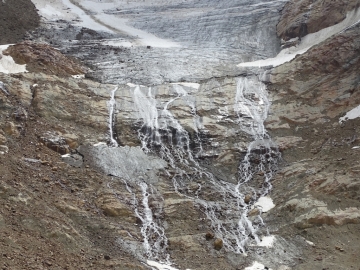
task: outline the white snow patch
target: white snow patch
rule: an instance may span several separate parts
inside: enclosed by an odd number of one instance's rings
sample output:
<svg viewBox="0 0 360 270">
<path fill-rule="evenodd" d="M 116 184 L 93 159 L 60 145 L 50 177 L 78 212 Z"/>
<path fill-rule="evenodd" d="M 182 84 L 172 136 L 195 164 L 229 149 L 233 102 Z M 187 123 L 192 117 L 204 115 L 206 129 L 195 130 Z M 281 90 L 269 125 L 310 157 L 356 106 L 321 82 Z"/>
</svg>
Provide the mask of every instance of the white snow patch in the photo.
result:
<svg viewBox="0 0 360 270">
<path fill-rule="evenodd" d="M 52 17 L 61 17 L 63 14 L 57 10 L 57 9 L 50 5 L 46 4 L 44 7 L 39 9 L 40 14 L 47 18 Z"/>
<path fill-rule="evenodd" d="M 130 26 L 126 24 L 129 20 L 121 18 L 112 15 L 102 13 L 94 16 L 97 20 L 112 28 L 121 32 L 124 32 L 139 39 L 140 45 L 156 47 L 165 48 L 177 47 L 181 47 L 180 45 L 174 42 L 167 40 L 159 38 L 154 35 L 139 29 Z"/>
<path fill-rule="evenodd" d="M 166 264 L 155 262 L 156 261 L 147 260 L 147 264 L 150 266 L 156 267 L 159 270 L 179 270 L 179 269 L 172 267 Z M 187 269 L 185 270 L 189 270 L 191 269 Z"/>
<path fill-rule="evenodd" d="M 112 2 L 116 2 L 117 1 L 112 1 L 107 3 L 100 0 L 95 1 L 91 1 L 85 0 L 86 1 L 81 1 L 81 5 L 88 9 L 92 11 L 106 10 L 114 8 L 116 8 L 117 4 Z"/>
<path fill-rule="evenodd" d="M 63 158 L 70 157 L 72 155 L 68 154 L 65 154 L 60 156 Z"/>
<path fill-rule="evenodd" d="M 102 31 L 116 34 L 117 33 L 127 34 L 137 39 L 133 42 L 124 40 L 112 40 L 103 42 L 106 45 L 128 47 L 135 45 L 159 47 L 164 48 L 177 47 L 181 47 L 180 45 L 173 41 L 162 39 L 148 32 L 135 28 L 128 25 L 128 19 L 118 17 L 121 15 L 113 14 L 106 14 L 107 10 L 121 6 L 121 3 L 113 2 L 114 3 L 98 1 L 76 1 L 76 4 L 69 0 L 54 0 L 50 2 L 43 0 L 33 0 L 34 3 L 39 10 L 42 16 L 49 20 L 62 19 L 70 21 L 76 25 L 98 31 Z"/>
<path fill-rule="evenodd" d="M 27 72 L 26 67 L 26 65 L 20 65 L 16 64 L 11 56 L 3 55 L 3 51 L 7 49 L 11 44 L 7 44 L 9 45 L 0 45 L 0 73 L 10 74 L 14 73 L 18 73 Z"/>
<path fill-rule="evenodd" d="M 137 85 L 131 83 L 127 83 L 128 86 L 131 87 L 136 87 Z"/>
<path fill-rule="evenodd" d="M 360 117 L 360 105 L 356 107 L 351 110 L 345 114 L 345 116 L 339 118 L 339 123 L 345 122 L 346 120 L 353 119 Z"/>
<path fill-rule="evenodd" d="M 251 266 L 245 268 L 244 270 L 264 270 L 265 268 L 265 266 L 264 265 L 260 263 L 255 261 Z M 270 270 L 273 270 L 269 268 L 267 268 Z"/>
<path fill-rule="evenodd" d="M 105 45 L 116 47 L 129 47 L 133 46 L 133 43 L 129 42 L 130 41 L 118 40 L 107 40 L 103 42 L 101 42 Z"/>
<path fill-rule="evenodd" d="M 105 26 L 93 19 L 90 15 L 86 14 L 84 10 L 70 2 L 70 0 L 62 0 L 65 5 L 70 8 L 72 12 L 76 14 L 82 21 L 83 22 L 79 22 L 78 25 L 92 29 L 98 31 L 103 31 L 113 33 L 114 31 L 108 27 Z"/>
<path fill-rule="evenodd" d="M 308 34 L 307 36 L 303 37 L 300 44 L 296 46 L 284 49 L 275 57 L 257 61 L 241 63 L 236 66 L 241 67 L 249 67 L 278 66 L 295 58 L 296 55 L 305 53 L 309 49 L 332 36 L 341 32 L 360 22 L 360 8 L 347 13 L 346 18 L 341 22 L 333 26 L 328 27 L 321 30 L 315 33 Z"/>
<path fill-rule="evenodd" d="M 272 247 L 275 240 L 275 236 L 269 235 L 271 236 L 266 236 L 262 237 L 261 242 L 257 245 L 259 246 L 266 247 L 270 248 L 268 247 Z"/>
<path fill-rule="evenodd" d="M 73 78 L 77 79 L 81 79 L 85 78 L 85 74 L 79 74 L 77 75 L 72 75 Z"/>
<path fill-rule="evenodd" d="M 106 145 L 106 143 L 104 142 L 99 142 L 95 144 L 93 146 L 97 147 L 96 146 Z"/>
<path fill-rule="evenodd" d="M 356 146 L 352 147 L 352 149 L 359 149 L 360 147 L 360 146 Z"/>
<path fill-rule="evenodd" d="M 256 203 L 253 205 L 258 206 L 261 208 L 262 212 L 267 212 L 272 209 L 275 205 L 270 197 L 266 196 L 262 197 L 260 197 Z"/>
<path fill-rule="evenodd" d="M 201 84 L 196 83 L 186 82 L 181 82 L 177 83 L 171 83 L 177 85 L 182 85 L 186 87 L 194 88 L 195 89 L 199 89 L 200 85 Z"/>
<path fill-rule="evenodd" d="M 306 243 L 312 246 L 316 246 L 315 245 L 313 242 L 306 240 Z"/>
<path fill-rule="evenodd" d="M 136 86 L 142 87 L 146 87 L 143 85 L 137 85 L 132 83 L 128 83 L 125 85 L 128 85 L 130 87 L 138 87 Z"/>
</svg>

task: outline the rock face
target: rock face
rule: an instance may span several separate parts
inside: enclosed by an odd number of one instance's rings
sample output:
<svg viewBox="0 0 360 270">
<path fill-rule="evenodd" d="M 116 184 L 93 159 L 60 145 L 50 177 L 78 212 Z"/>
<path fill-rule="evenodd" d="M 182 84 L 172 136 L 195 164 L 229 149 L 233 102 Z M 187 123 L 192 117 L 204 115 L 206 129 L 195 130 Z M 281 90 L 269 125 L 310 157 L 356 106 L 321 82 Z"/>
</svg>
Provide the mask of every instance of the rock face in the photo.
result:
<svg viewBox="0 0 360 270">
<path fill-rule="evenodd" d="M 283 40 L 287 40 L 298 37 L 300 38 L 308 34 L 313 33 L 325 28 L 336 24 L 343 20 L 346 16 L 347 12 L 354 10 L 360 6 L 360 2 L 356 0 L 357 1 L 335 0 L 337 1 L 327 0 L 323 1 L 319 0 L 301 0 L 299 1 L 288 1 L 282 10 L 280 20 L 277 26 L 277 33 Z"/>
<path fill-rule="evenodd" d="M 270 116 L 267 120 L 268 124 L 277 121 L 278 127 L 287 124 L 299 124 L 316 120 L 319 124 L 335 117 L 339 117 L 344 112 L 348 111 L 359 104 L 359 87 L 357 69 L 360 65 L 359 50 L 359 28 L 355 27 L 343 33 L 338 35 L 333 38 L 310 50 L 307 54 L 299 56 L 290 63 L 286 63 L 272 70 L 270 91 L 277 94 L 276 101 L 273 103 L 272 110 L 276 116 L 274 117 Z M 282 98 L 287 98 L 286 104 L 282 103 Z M 288 98 L 289 94 L 293 94 L 293 98 Z"/>
<path fill-rule="evenodd" d="M 9 44 L 21 41 L 24 36 L 25 36 L 26 32 L 34 29 L 39 26 L 40 18 L 33 3 L 27 0 L 23 0 L 5 1 L 6 0 L 0 2 L 0 18 L 2 18 L 0 22 L 0 44 Z"/>
<path fill-rule="evenodd" d="M 26 41 L 9 47 L 6 51 L 3 52 L 4 55 L 10 55 L 14 59 L 16 63 L 21 65 L 26 64 L 27 66 L 27 70 L 31 72 L 39 72 L 50 75 L 64 76 L 73 75 L 81 75 L 85 73 L 86 69 L 79 64 L 70 59 L 62 54 L 57 50 L 48 45 L 44 44 L 39 44 Z"/>
<path fill-rule="evenodd" d="M 87 72 L 87 68 L 48 45 L 26 42 L 9 47 L 6 53 L 27 67 L 28 73 L 0 75 L 0 202 L 3 207 L 0 217 L 1 248 L 6 268 L 116 269 L 148 269 L 147 260 L 170 263 L 177 269 L 246 269 L 251 265 L 264 265 L 272 269 L 331 269 L 337 264 L 348 270 L 360 264 L 357 254 L 360 220 L 359 118 L 338 120 L 347 112 L 359 104 L 360 26 L 356 24 L 326 40 L 289 62 L 258 74 L 258 69 L 238 69 L 235 63 L 274 56 L 280 48 L 275 26 L 279 18 L 278 33 L 285 40 L 303 35 L 337 23 L 350 10 L 358 6 L 355 0 L 342 6 L 340 1 L 289 1 L 279 15 L 284 1 L 195 1 L 188 2 L 159 0 L 150 2 L 136 1 L 120 7 L 111 2 L 73 1 L 69 3 L 85 11 L 80 20 L 71 8 L 64 13 L 65 1 L 34 1 L 42 12 L 57 11 L 58 21 L 47 21 L 32 35 L 34 39 L 51 41 L 68 54 L 78 56 L 92 67 L 85 77 L 72 77 Z M 109 16 L 125 29 L 122 33 L 111 30 L 103 19 Z M 274 209 L 265 211 L 259 200 L 266 195 Z M 83 24 L 91 20 L 104 31 L 88 29 Z M 139 37 L 132 36 L 128 27 L 138 30 Z M 321 25 L 321 13 L 327 16 Z M 126 24 L 118 19 L 129 19 Z"/>
<path fill-rule="evenodd" d="M 311 49 L 307 53 L 297 56 L 293 61 L 284 64 L 272 70 L 268 87 L 274 101 L 272 107 L 270 116 L 267 120 L 267 125 L 272 135 L 283 150 L 284 166 L 278 173 L 274 181 L 274 191 L 272 195 L 277 198 L 274 215 L 272 219 L 283 232 L 288 231 L 285 227 L 291 224 L 299 231 L 303 231 L 308 239 L 326 239 L 326 235 L 333 234 L 339 242 L 352 241 L 341 235 L 347 223 L 350 238 L 355 237 L 359 221 L 358 187 L 359 183 L 356 175 L 358 155 L 357 149 L 358 139 L 358 118 L 339 123 L 340 117 L 358 105 L 360 101 L 358 95 L 359 89 L 359 79 L 356 71 L 359 67 L 359 25 L 354 25 L 348 29 L 330 38 Z M 304 262 L 294 269 L 320 269 L 326 265 L 322 256 L 314 255 L 314 263 Z M 311 17 L 311 8 L 307 6 L 309 10 L 308 22 L 315 22 L 319 16 Z M 320 244 L 318 240 L 319 249 L 325 243 L 335 248 L 336 244 L 332 241 L 326 241 Z M 278 28 L 288 24 L 287 19 L 283 17 L 284 21 L 280 21 Z M 292 5 L 300 4 L 300 2 L 287 2 L 287 9 Z M 331 17 L 332 9 L 328 7 L 326 16 Z M 318 3 L 314 1 L 312 8 L 315 12 Z M 328 4 L 325 0 L 324 5 L 337 4 L 336 0 Z M 311 252 L 305 252 L 305 256 L 312 258 Z M 284 32 L 282 37 L 294 37 Z M 349 252 L 355 249 L 350 243 Z M 287 15 L 292 12 L 283 10 Z M 318 227 L 324 232 L 319 234 Z M 356 5 L 356 1 L 347 4 Z M 316 23 L 317 28 L 322 24 Z M 337 255 L 339 259 L 343 256 Z"/>
</svg>

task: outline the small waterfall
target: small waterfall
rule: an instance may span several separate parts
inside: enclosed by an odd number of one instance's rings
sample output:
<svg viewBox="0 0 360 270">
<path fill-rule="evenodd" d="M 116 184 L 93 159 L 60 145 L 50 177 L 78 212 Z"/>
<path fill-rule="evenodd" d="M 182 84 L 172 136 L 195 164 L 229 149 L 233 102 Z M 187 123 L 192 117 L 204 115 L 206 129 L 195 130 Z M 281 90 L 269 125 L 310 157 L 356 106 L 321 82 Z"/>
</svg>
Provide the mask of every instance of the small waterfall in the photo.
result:
<svg viewBox="0 0 360 270">
<path fill-rule="evenodd" d="M 161 99 L 157 98 L 157 88 L 135 86 L 133 92 L 133 98 L 139 121 L 138 136 L 141 141 L 142 153 L 155 154 L 168 163 L 167 174 L 173 185 L 175 191 L 180 195 L 193 200 L 210 221 L 210 225 L 216 236 L 222 239 L 225 249 L 237 253 L 245 253 L 247 244 L 260 244 L 260 237 L 265 233 L 260 229 L 265 228 L 261 216 L 250 220 L 247 215 L 257 200 L 268 193 L 271 188 L 270 180 L 277 167 L 279 156 L 277 149 L 266 132 L 264 125 L 270 104 L 265 87 L 255 76 L 250 78 L 238 78 L 234 96 L 233 112 L 230 112 L 230 106 L 225 107 L 223 113 L 228 115 L 232 113 L 236 115 L 239 129 L 252 136 L 253 140 L 249 145 L 246 154 L 239 166 L 237 184 L 217 179 L 207 168 L 202 166 L 197 159 L 197 155 L 202 151 L 201 141 L 199 135 L 204 129 L 199 120 L 194 96 L 179 85 L 172 85 L 167 95 L 161 95 Z M 155 204 L 164 201 L 160 193 L 145 174 L 140 173 L 137 177 L 125 169 L 121 174 L 126 186 L 132 197 L 132 207 L 141 224 L 141 230 L 144 252 L 148 260 L 170 265 L 170 257 L 167 251 L 168 243 L 163 224 L 163 209 Z M 196 134 L 191 138 L 189 134 L 176 118 L 170 109 L 179 105 L 188 107 L 193 119 L 194 129 Z M 116 154 L 119 149 L 113 134 L 114 113 L 116 104 L 115 99 L 116 87 L 111 93 L 111 98 L 109 102 L 109 124 L 111 143 L 107 151 L 112 150 Z M 190 148 L 192 140 L 198 140 L 199 148 Z"/>
<path fill-rule="evenodd" d="M 118 89 L 117 85 L 113 91 L 112 89 L 110 101 L 108 102 L 109 114 L 109 126 L 110 140 L 110 144 L 108 144 L 112 147 L 118 147 L 118 143 L 117 142 L 114 138 L 114 134 L 113 130 L 115 117 L 115 111 L 116 105 L 115 94 Z"/>
<path fill-rule="evenodd" d="M 154 219 L 155 216 L 149 205 L 149 198 L 152 187 L 144 182 L 137 183 L 141 189 L 142 197 L 141 208 L 140 206 L 136 207 L 135 213 L 137 217 L 141 220 L 142 224 L 141 233 L 143 237 L 145 251 L 148 258 L 155 259 L 161 261 L 165 260 L 165 263 L 169 263 L 169 255 L 166 251 L 168 244 L 167 236 L 166 238 L 164 227 L 160 226 L 159 221 Z"/>
<path fill-rule="evenodd" d="M 142 124 L 138 131 L 139 137 L 142 143 L 142 149 L 147 153 L 156 153 L 169 164 L 172 170 L 167 173 L 172 180 L 176 192 L 183 196 L 193 199 L 211 222 L 211 226 L 216 236 L 222 239 L 226 249 L 238 253 L 246 253 L 246 245 L 253 241 L 259 245 L 259 229 L 265 226 L 260 216 L 257 217 L 257 222 L 252 222 L 248 217 L 248 213 L 257 200 L 268 193 L 272 187 L 270 181 L 276 169 L 280 155 L 275 145 L 271 140 L 264 127 L 270 105 L 265 85 L 255 76 L 250 78 L 238 78 L 236 90 L 234 96 L 234 111 L 240 129 L 248 134 L 253 138 L 248 147 L 245 157 L 240 163 L 238 171 L 238 180 L 236 184 L 219 180 L 196 160 L 196 156 L 190 148 L 190 136 L 180 123 L 169 110 L 169 106 L 179 99 L 183 99 L 190 109 L 194 117 L 196 132 L 196 138 L 200 141 L 199 134 L 202 127 L 196 123 L 197 114 L 194 99 L 179 85 L 173 86 L 174 95 L 169 97 L 168 101 L 162 102 L 156 99 L 156 93 L 150 88 L 145 91 L 144 87 L 136 86 L 134 90 L 134 101 Z M 149 234 L 156 234 L 165 238 L 163 229 L 153 232 L 144 225 L 144 239 L 150 239 Z M 255 176 L 262 178 L 261 182 L 253 180 Z M 149 251 L 149 259 L 155 258 Z M 144 202 L 147 193 L 143 186 L 144 192 Z M 158 248 L 158 253 L 166 250 Z M 194 182 L 198 188 L 193 190 Z M 152 218 L 147 222 L 151 224 Z"/>
<path fill-rule="evenodd" d="M 263 192 L 262 190 L 261 195 L 266 195 L 272 187 L 270 181 L 277 168 L 277 164 L 280 157 L 280 154 L 276 146 L 271 140 L 270 136 L 268 135 L 264 126 L 264 121 L 266 120 L 270 106 L 270 102 L 268 96 L 265 85 L 256 78 L 238 78 L 237 87 L 234 109 L 238 116 L 238 121 L 242 130 L 253 136 L 254 140 L 250 143 L 245 157 L 239 166 L 240 184 L 246 183 L 253 179 L 254 174 L 259 173 L 264 175 Z"/>
<path fill-rule="evenodd" d="M 159 261 L 166 264 L 169 264 L 169 255 L 166 251 L 168 245 L 168 241 L 165 235 L 164 229 L 161 225 L 160 215 L 151 209 L 149 200 L 152 198 L 157 199 L 154 201 L 162 201 L 163 199 L 155 192 L 151 184 L 147 182 L 151 182 L 140 175 L 135 181 L 132 176 L 128 174 L 126 169 L 122 171 L 121 175 L 127 190 L 132 196 L 131 204 L 135 214 L 141 223 L 141 233 L 143 237 L 143 245 L 146 257 Z M 145 121 L 147 127 L 151 130 L 156 130 L 158 122 L 157 110 L 154 110 L 154 100 L 151 99 L 151 88 L 149 88 L 148 95 L 149 95 L 142 107 L 137 108 L 140 115 Z M 116 87 L 111 93 L 110 101 L 107 102 L 109 111 L 109 125 L 110 141 L 108 149 L 113 151 L 112 155 L 116 155 L 118 154 L 115 150 L 119 149 L 117 141 L 114 138 L 113 128 L 116 105 L 115 94 L 119 87 Z M 117 195 L 109 182 L 107 186 L 114 194 L 117 199 L 122 200 Z M 156 141 L 156 135 L 148 139 Z M 143 150 L 147 152 L 146 144 L 143 145 Z M 138 90 L 138 86 L 134 91 L 135 97 Z M 142 99 L 141 95 L 137 97 Z M 162 209 L 159 210 L 161 213 Z"/>
</svg>

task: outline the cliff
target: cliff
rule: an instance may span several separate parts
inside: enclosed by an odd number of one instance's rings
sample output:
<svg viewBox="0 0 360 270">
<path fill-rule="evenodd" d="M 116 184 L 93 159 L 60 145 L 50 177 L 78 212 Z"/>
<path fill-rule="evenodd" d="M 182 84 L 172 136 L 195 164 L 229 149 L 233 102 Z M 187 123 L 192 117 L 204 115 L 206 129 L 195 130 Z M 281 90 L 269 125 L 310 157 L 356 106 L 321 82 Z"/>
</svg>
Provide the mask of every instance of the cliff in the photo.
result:
<svg viewBox="0 0 360 270">
<path fill-rule="evenodd" d="M 360 263 L 357 255 L 360 217 L 359 202 L 359 114 L 355 108 L 359 105 L 360 25 L 356 22 L 336 31 L 332 27 L 350 16 L 356 21 L 359 1 L 291 1 L 274 3 L 269 1 L 229 1 L 220 5 L 215 1 L 175 1 L 133 2 L 129 4 L 98 3 L 87 1 L 55 1 L 50 3 L 33 1 L 42 17 L 41 27 L 36 28 L 36 15 L 28 18 L 27 41 L 0 48 L 0 200 L 3 207 L 0 212 L 1 262 L 4 269 L 311 269 L 355 269 Z M 237 64 L 275 57 L 280 51 L 281 41 L 301 37 L 295 42 L 281 43 L 294 49 L 313 34 L 326 28 L 330 34 L 326 39 L 297 54 L 292 60 L 273 67 L 236 67 Z M 13 10 L 15 3 L 3 0 L 1 12 Z M 2 42 L 19 41 L 17 31 Z"/>
</svg>

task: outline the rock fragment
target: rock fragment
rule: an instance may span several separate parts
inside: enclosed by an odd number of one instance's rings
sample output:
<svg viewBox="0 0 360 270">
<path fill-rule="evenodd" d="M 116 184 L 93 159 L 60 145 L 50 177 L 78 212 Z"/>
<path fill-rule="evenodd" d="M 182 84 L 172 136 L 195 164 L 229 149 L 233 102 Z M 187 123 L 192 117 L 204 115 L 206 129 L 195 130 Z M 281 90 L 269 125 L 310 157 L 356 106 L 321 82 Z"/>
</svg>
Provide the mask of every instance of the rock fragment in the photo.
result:
<svg viewBox="0 0 360 270">
<path fill-rule="evenodd" d="M 223 246 L 223 240 L 219 238 L 218 238 L 216 239 L 215 239 L 214 243 L 214 247 L 216 250 L 220 250 Z"/>
<path fill-rule="evenodd" d="M 7 141 L 6 137 L 4 135 L 0 134 L 0 145 L 5 145 L 5 144 Z"/>
<path fill-rule="evenodd" d="M 4 132 L 8 135 L 12 136 L 17 137 L 20 135 L 19 131 L 16 125 L 12 122 L 9 121 L 5 123 L 4 128 Z"/>
<path fill-rule="evenodd" d="M 246 194 L 245 199 L 244 197 L 244 202 L 248 204 L 251 200 L 252 196 L 251 194 Z"/>
<path fill-rule="evenodd" d="M 207 232 L 205 236 L 206 240 L 210 240 L 214 238 L 215 237 L 214 233 L 213 233 L 209 231 L 210 232 Z"/>
</svg>

